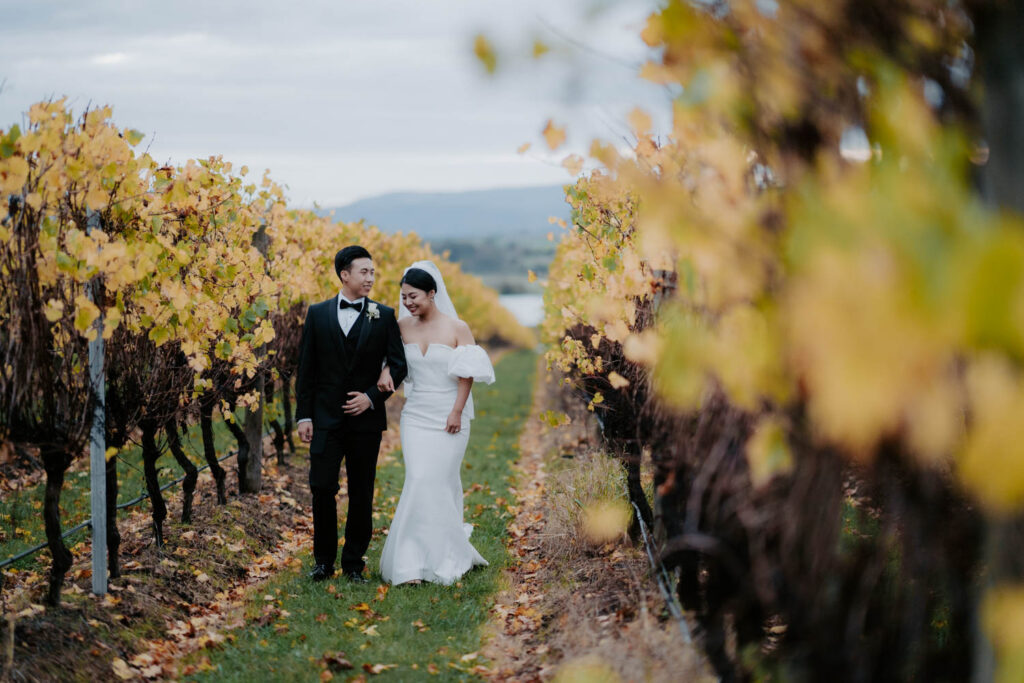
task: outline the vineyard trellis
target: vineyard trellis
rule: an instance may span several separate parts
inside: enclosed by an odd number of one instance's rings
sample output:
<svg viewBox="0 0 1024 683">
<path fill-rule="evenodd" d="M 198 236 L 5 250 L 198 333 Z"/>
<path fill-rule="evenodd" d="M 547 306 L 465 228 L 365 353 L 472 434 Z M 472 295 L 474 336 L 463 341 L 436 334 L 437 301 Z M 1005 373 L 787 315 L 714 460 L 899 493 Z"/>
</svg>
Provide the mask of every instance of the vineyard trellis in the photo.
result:
<svg viewBox="0 0 1024 683">
<path fill-rule="evenodd" d="M 44 520 L 52 561 L 47 601 L 55 606 L 72 559 L 61 530 L 60 494 L 66 469 L 94 438 L 92 416 L 102 408 L 105 496 L 93 508 L 93 519 L 101 520 L 105 509 L 109 576 L 118 577 L 117 484 L 116 452 L 133 440 L 141 442 L 144 477 L 151 506 L 154 543 L 162 545 L 167 508 L 157 476 L 157 461 L 168 449 L 182 470 L 182 522 L 192 522 L 192 503 L 199 471 L 182 449 L 180 429 L 197 422 L 202 432 L 203 454 L 216 482 L 218 503 L 226 503 L 225 476 L 214 447 L 213 420 L 218 409 L 237 442 L 240 494 L 259 490 L 264 422 L 274 431 L 280 454 L 291 437 L 291 384 L 306 304 L 334 295 L 338 285 L 330 265 L 335 250 L 349 243 L 363 243 L 376 257 L 378 292 L 394 298 L 403 266 L 427 257 L 438 261 L 461 312 L 485 342 L 532 345 L 532 335 L 498 304 L 496 293 L 433 252 L 414 234 L 386 234 L 362 223 L 336 223 L 309 210 L 289 209 L 282 189 L 266 173 L 258 180 L 217 156 L 176 167 L 162 165 L 135 149 L 143 135 L 112 125 L 110 108 L 89 109 L 76 119 L 63 100 L 37 103 L 28 110 L 25 130 L 16 124 L 0 132 L 0 383 L 0 439 L 20 449 L 37 449 L 45 470 Z M 100 393 L 91 379 L 90 349 L 103 344 L 105 377 Z M 244 428 L 232 419 L 238 408 L 245 410 Z M 99 451 L 92 477 L 101 478 Z"/>
<path fill-rule="evenodd" d="M 44 542 L 31 547 L 0 561 L 0 570 L 21 560 L 36 554 L 47 548 L 48 543 Z M 80 531 L 87 528 L 94 530 L 93 517 L 90 518 L 62 532 L 62 537 L 67 538 Z M 115 510 L 123 510 L 134 506 L 149 498 L 149 492 L 144 492 L 135 498 L 116 505 Z M 186 477 L 182 476 L 164 484 L 160 487 L 160 491 L 165 491 L 183 482 Z M 218 463 L 237 455 L 235 451 L 231 451 L 219 458 Z M 209 468 L 210 464 L 204 464 L 196 469 L 201 472 Z M 106 562 L 103 562 L 103 570 L 106 571 Z"/>
<path fill-rule="evenodd" d="M 90 434 L 90 506 L 91 514 L 89 526 L 92 534 L 92 592 L 97 595 L 106 595 L 108 584 L 107 572 L 106 503 L 106 426 L 105 357 L 102 319 L 98 318 L 95 323 L 96 336 L 89 341 L 89 368 L 90 384 L 93 397 L 93 413 Z M 93 278 L 87 290 L 89 301 L 95 305 L 98 300 L 102 300 L 102 281 Z M 87 219 L 87 234 L 102 229 L 99 216 L 96 212 L 89 212 Z"/>
</svg>

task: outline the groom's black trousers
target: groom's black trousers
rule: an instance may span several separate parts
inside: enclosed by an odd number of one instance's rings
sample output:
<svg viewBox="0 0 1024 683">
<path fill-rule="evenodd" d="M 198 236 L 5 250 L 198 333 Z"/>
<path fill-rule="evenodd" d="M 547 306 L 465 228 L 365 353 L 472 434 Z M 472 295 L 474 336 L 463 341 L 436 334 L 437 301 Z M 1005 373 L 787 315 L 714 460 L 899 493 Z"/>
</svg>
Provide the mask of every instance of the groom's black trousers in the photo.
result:
<svg viewBox="0 0 1024 683">
<path fill-rule="evenodd" d="M 342 572 L 362 572 L 365 565 L 363 557 L 368 548 L 372 533 L 372 507 L 376 468 L 382 433 L 378 431 L 362 433 L 355 433 L 338 430 L 329 433 L 323 452 L 311 456 L 309 480 L 312 496 L 314 559 L 316 563 L 334 567 L 338 543 L 338 526 L 336 500 L 341 461 L 345 462 L 348 497 L 348 510 L 345 526 L 345 540 L 341 557 Z"/>
</svg>

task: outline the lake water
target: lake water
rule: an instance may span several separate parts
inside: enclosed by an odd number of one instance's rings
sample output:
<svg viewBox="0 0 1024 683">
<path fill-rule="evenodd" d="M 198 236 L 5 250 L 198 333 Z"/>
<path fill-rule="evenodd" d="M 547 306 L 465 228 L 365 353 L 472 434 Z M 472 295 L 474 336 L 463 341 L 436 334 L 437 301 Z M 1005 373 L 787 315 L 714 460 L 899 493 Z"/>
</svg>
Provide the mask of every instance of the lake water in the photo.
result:
<svg viewBox="0 0 1024 683">
<path fill-rule="evenodd" d="M 512 312 L 521 324 L 528 327 L 539 325 L 544 316 L 542 294 L 506 294 L 500 296 L 500 303 Z"/>
</svg>

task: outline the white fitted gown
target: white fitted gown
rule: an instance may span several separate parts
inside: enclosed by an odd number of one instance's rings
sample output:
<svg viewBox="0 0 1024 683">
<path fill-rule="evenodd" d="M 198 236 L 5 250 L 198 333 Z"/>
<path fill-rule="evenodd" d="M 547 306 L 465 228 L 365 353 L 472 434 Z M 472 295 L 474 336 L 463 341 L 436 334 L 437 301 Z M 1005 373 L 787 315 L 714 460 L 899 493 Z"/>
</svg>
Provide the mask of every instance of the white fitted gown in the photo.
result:
<svg viewBox="0 0 1024 683">
<path fill-rule="evenodd" d="M 455 435 L 445 432 L 446 421 L 457 398 L 458 378 L 470 378 L 490 384 L 495 381 L 493 367 L 485 351 L 478 345 L 450 346 L 434 343 L 423 353 L 417 344 L 405 344 L 408 372 L 405 385 L 406 399 L 400 418 L 401 445 L 405 467 L 405 478 L 397 509 L 383 548 L 380 567 L 383 580 L 393 584 L 421 580 L 450 585 L 474 566 L 489 564 L 468 541 L 473 526 L 463 522 L 463 491 L 460 476 L 460 467 L 470 435 L 470 422 L 474 415 L 472 397 L 468 398 L 462 414 L 462 430 Z"/>
</svg>

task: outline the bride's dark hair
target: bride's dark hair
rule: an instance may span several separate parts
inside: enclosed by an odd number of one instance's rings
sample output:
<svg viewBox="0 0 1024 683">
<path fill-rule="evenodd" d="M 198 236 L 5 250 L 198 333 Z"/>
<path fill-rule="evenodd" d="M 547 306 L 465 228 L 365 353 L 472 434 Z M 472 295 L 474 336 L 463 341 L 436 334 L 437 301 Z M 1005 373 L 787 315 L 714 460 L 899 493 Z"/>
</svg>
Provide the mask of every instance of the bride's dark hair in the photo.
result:
<svg viewBox="0 0 1024 683">
<path fill-rule="evenodd" d="M 400 284 L 406 284 L 426 292 L 437 291 L 437 285 L 435 279 L 425 270 L 418 268 L 410 268 L 404 275 L 401 280 Z"/>
</svg>

